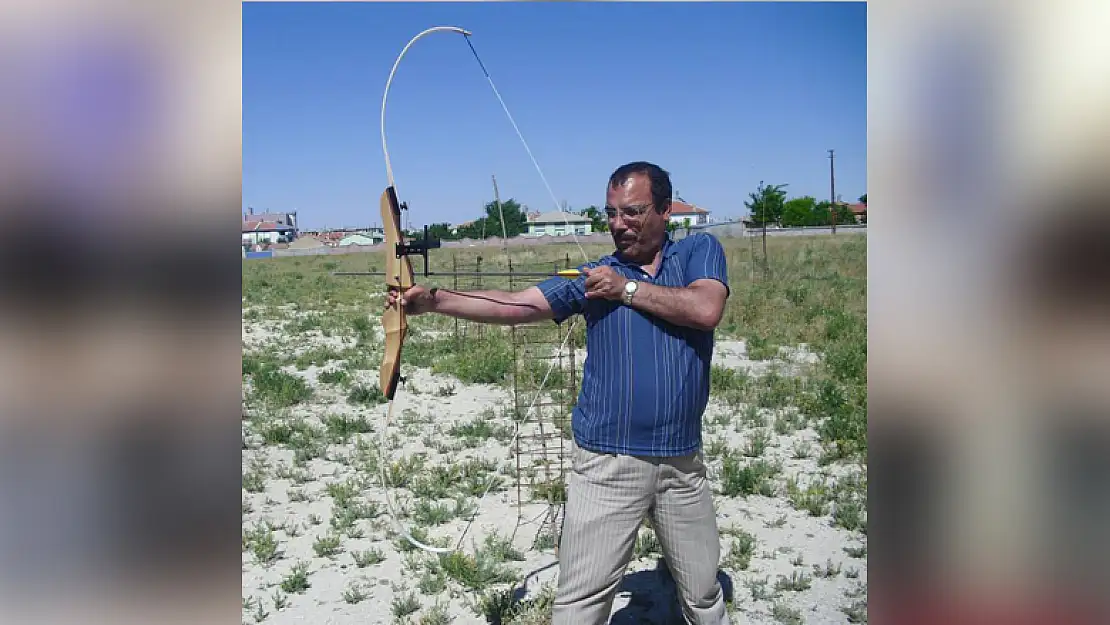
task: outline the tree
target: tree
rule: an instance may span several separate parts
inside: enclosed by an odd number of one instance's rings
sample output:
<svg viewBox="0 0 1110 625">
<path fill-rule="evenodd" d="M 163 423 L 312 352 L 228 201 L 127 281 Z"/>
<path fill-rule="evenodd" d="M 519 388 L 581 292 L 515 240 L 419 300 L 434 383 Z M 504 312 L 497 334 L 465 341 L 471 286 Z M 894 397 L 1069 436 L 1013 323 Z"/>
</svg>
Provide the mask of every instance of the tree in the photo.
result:
<svg viewBox="0 0 1110 625">
<path fill-rule="evenodd" d="M 455 239 L 481 239 L 485 233 L 486 219 L 483 217 L 469 223 L 458 226 L 455 230 Z"/>
<path fill-rule="evenodd" d="M 604 211 L 600 210 L 596 205 L 591 205 L 578 213 L 582 216 L 590 218 L 592 223 L 592 231 L 597 232 L 606 232 L 609 230 L 608 225 L 608 218 Z"/>
<path fill-rule="evenodd" d="M 838 225 L 854 225 L 858 223 L 858 220 L 856 216 L 847 205 L 841 205 L 838 209 L 836 215 L 836 221 Z"/>
<path fill-rule="evenodd" d="M 823 200 L 815 205 L 814 209 L 815 225 L 831 225 L 832 221 L 832 217 L 830 209 L 831 205 L 827 200 Z M 836 209 L 836 223 L 839 225 L 852 225 L 857 223 L 857 219 L 846 204 L 840 203 Z"/>
<path fill-rule="evenodd" d="M 527 230 L 527 217 L 519 203 L 512 199 L 501 202 L 500 208 L 496 201 L 487 203 L 485 207 L 486 216 L 484 220 L 485 232 L 486 237 L 496 236 L 501 237 L 503 233 L 510 238 L 517 236 Z M 505 223 L 503 232 L 501 221 L 503 213 Z M 481 227 L 482 219 L 475 223 Z M 482 236 L 480 230 L 478 236 Z"/>
<path fill-rule="evenodd" d="M 781 222 L 783 226 L 788 227 L 808 226 L 819 225 L 815 213 L 816 199 L 810 196 L 798 197 L 785 202 L 782 215 Z"/>
<path fill-rule="evenodd" d="M 827 200 L 822 200 L 815 203 L 812 213 L 814 225 L 826 226 L 831 224 L 831 203 Z"/>
<path fill-rule="evenodd" d="M 866 205 L 867 203 L 867 194 L 865 193 L 858 198 L 858 201 Z"/>
<path fill-rule="evenodd" d="M 459 238 L 480 239 L 485 235 L 488 229 L 487 219 L 483 217 L 469 224 L 462 226 L 457 229 L 457 235 Z"/>
<path fill-rule="evenodd" d="M 789 185 L 784 184 L 774 185 L 764 185 L 761 180 L 757 192 L 749 194 L 750 200 L 745 202 L 745 206 L 749 209 L 752 222 L 760 226 L 764 224 L 781 223 L 785 194 L 784 188 Z"/>
<path fill-rule="evenodd" d="M 436 240 L 450 240 L 456 238 L 449 223 L 444 222 L 429 225 L 428 234 L 429 238 Z"/>
</svg>

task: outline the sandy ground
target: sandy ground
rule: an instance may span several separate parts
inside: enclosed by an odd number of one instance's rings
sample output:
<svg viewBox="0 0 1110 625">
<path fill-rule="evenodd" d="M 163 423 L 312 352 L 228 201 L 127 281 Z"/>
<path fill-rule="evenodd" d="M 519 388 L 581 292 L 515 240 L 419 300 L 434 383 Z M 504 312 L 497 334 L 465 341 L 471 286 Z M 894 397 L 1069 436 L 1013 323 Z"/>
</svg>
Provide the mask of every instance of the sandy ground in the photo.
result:
<svg viewBox="0 0 1110 625">
<path fill-rule="evenodd" d="M 386 404 L 352 405 L 343 387 L 318 381 L 319 373 L 341 367 L 342 361 L 299 369 L 289 365 L 284 371 L 303 377 L 316 393 L 309 402 L 271 413 L 245 408 L 243 463 L 244 480 L 243 622 L 248 623 L 486 623 L 474 604 L 479 594 L 436 572 L 438 557 L 418 551 L 402 552 L 373 460 L 386 413 Z M 834 525 L 831 505 L 816 516 L 794 504 L 785 491 L 789 479 L 802 487 L 819 482 L 831 487 L 865 477 L 865 467 L 847 463 L 821 464 L 818 434 L 808 427 L 779 434 L 772 425 L 781 412 L 727 406 L 713 398 L 705 418 L 705 446 L 712 480 L 720 486 L 723 450 L 744 450 L 756 432 L 753 421 L 763 419 L 766 444 L 757 458 L 781 466 L 772 495 L 715 495 L 722 546 L 721 578 L 730 596 L 733 623 L 845 623 L 866 599 L 866 535 Z M 511 543 L 523 559 L 510 558 L 501 564 L 525 579 L 522 584 L 488 584 L 488 590 L 515 587 L 517 597 L 531 598 L 550 593 L 559 572 L 554 549 L 540 537 L 549 507 L 532 502 L 519 509 L 510 473 L 514 465 L 508 445 L 513 423 L 500 412 L 513 398 L 500 386 L 463 384 L 452 378 L 416 369 L 398 396 L 385 450 L 388 464 L 425 455 L 421 470 L 479 462 L 508 485 L 482 497 L 462 551 L 473 555 L 489 534 Z M 614 605 L 613 623 L 679 623 L 673 587 L 646 528 L 640 531 L 645 546 L 630 566 Z M 259 432 L 269 423 L 296 423 L 323 428 L 325 418 L 363 419 L 369 431 L 330 441 L 321 456 L 303 462 L 289 445 L 266 444 Z M 288 308 L 285 321 L 244 320 L 244 352 L 271 349 L 295 354 L 320 345 L 340 350 L 354 343 L 353 336 L 324 336 L 316 330 L 290 336 L 282 326 L 299 313 Z M 720 341 L 713 363 L 759 376 L 775 367 L 780 373 L 799 374 L 816 358 L 802 347 L 783 352 L 775 363 L 747 360 L 743 342 Z M 468 518 L 463 516 L 426 523 L 429 537 L 456 540 Z M 502 428 L 496 436 L 452 436 L 450 428 L 481 418 Z M 409 490 L 392 488 L 388 491 L 398 505 L 411 510 L 417 504 Z M 737 555 L 743 532 L 755 538 L 748 562 Z M 356 381 L 376 385 L 377 369 L 355 371 Z M 297 584 L 296 567 L 307 565 L 307 584 Z M 407 530 L 417 524 L 409 517 L 398 522 Z M 436 501 L 447 510 L 454 505 L 450 497 Z M 352 509 L 353 522 L 340 517 Z"/>
</svg>

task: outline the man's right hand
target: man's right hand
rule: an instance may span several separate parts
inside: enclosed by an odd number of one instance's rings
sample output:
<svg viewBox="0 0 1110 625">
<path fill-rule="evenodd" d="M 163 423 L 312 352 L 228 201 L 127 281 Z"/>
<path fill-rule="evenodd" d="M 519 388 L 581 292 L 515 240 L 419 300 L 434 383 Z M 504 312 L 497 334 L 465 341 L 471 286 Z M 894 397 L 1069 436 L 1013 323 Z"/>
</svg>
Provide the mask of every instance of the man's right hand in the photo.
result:
<svg viewBox="0 0 1110 625">
<path fill-rule="evenodd" d="M 397 289 L 388 289 L 385 309 L 400 304 L 408 315 L 418 315 L 434 311 L 435 305 L 435 296 L 427 289 L 415 284 L 402 295 Z"/>
</svg>

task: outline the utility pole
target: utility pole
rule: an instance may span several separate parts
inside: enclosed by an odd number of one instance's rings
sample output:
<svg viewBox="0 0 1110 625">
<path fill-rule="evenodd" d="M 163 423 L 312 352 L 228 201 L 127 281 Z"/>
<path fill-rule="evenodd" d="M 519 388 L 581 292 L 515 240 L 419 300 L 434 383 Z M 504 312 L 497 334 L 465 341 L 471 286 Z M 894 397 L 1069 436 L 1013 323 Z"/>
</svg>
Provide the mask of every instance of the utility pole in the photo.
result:
<svg viewBox="0 0 1110 625">
<path fill-rule="evenodd" d="M 761 209 L 762 213 L 761 217 L 762 227 L 762 242 L 763 254 L 764 276 L 766 279 L 767 269 L 767 258 L 766 235 L 767 226 L 766 225 L 766 212 L 767 194 L 765 191 L 763 181 L 761 180 L 759 185 L 760 193 L 763 196 L 761 200 Z"/>
<path fill-rule="evenodd" d="M 495 201 L 499 212 L 499 219 L 501 222 L 503 236 L 502 237 L 503 249 L 507 255 L 507 231 L 498 189 L 495 176 L 491 174 L 491 180 L 492 180 L 495 197 Z"/>
<path fill-rule="evenodd" d="M 830 148 L 829 152 L 830 166 L 830 207 L 832 234 L 835 235 L 836 231 L 837 216 L 836 205 L 835 182 L 834 163 L 835 157 L 834 150 Z"/>
</svg>

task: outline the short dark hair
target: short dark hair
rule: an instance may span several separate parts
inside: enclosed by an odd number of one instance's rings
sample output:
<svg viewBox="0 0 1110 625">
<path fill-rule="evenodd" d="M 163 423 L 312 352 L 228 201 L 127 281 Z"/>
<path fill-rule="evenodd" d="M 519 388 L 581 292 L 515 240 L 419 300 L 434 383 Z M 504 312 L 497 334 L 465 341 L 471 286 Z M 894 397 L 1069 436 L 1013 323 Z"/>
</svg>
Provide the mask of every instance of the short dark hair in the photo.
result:
<svg viewBox="0 0 1110 625">
<path fill-rule="evenodd" d="M 609 178 L 609 187 L 618 187 L 626 182 L 629 177 L 634 174 L 644 174 L 648 176 L 651 185 L 652 203 L 658 213 L 664 213 L 672 198 L 672 188 L 669 173 L 653 163 L 638 161 L 623 165 L 615 170 Z"/>
</svg>

